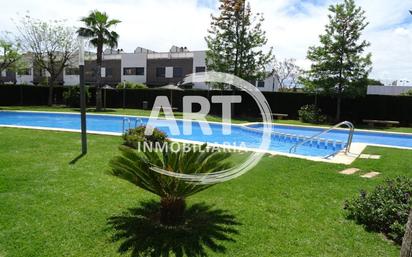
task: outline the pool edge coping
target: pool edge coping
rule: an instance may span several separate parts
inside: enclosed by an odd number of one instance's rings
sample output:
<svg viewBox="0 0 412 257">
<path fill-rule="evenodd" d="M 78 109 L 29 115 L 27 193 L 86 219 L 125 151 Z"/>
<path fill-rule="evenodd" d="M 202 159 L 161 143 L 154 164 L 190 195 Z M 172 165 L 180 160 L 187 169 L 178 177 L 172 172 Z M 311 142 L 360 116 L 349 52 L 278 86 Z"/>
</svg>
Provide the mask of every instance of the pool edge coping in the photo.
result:
<svg viewBox="0 0 412 257">
<path fill-rule="evenodd" d="M 215 121 L 205 121 L 191 120 L 180 118 L 174 118 L 175 120 L 188 121 L 204 122 L 209 123 L 218 124 L 247 127 L 248 126 L 258 124 L 266 124 L 263 122 L 255 122 L 235 123 L 231 123 Z M 33 111 L 25 110 L 0 110 L 0 112 L 15 112 L 38 113 L 42 113 L 65 114 L 76 114 L 80 115 L 80 112 L 69 112 L 47 111 L 41 111 L 31 110 Z M 102 116 L 126 117 L 143 118 L 150 118 L 150 116 L 135 115 L 119 114 L 115 114 L 93 113 L 87 112 L 87 115 Z M 377 130 L 359 129 L 355 128 L 356 131 L 365 132 L 377 133 L 390 134 L 394 134 L 412 136 L 412 133 L 405 132 L 383 131 Z M 289 126 L 296 127 L 311 128 L 324 129 L 328 129 L 332 127 L 322 126 L 305 125 L 293 124 L 273 123 L 269 123 L 269 125 Z M 169 120 L 174 120 L 169 118 L 163 117 L 159 117 L 156 119 Z M 336 128 L 336 130 L 347 130 L 342 128 Z"/>
</svg>

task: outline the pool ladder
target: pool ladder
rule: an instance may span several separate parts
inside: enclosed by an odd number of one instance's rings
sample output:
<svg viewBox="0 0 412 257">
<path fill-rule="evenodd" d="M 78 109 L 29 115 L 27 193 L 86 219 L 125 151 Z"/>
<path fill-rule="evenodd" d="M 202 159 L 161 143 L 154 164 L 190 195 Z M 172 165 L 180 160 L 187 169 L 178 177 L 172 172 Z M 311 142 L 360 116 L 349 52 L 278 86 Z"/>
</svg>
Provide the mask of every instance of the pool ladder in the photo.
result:
<svg viewBox="0 0 412 257">
<path fill-rule="evenodd" d="M 331 140 L 323 138 L 316 138 L 316 139 L 308 136 L 293 134 L 272 131 L 271 134 L 275 140 L 283 142 L 294 143 L 296 144 L 305 141 L 307 141 L 303 144 L 308 143 L 309 147 L 315 147 L 319 149 L 322 148 L 326 149 L 331 148 L 335 150 L 341 151 L 343 149 L 344 145 L 343 141 L 337 140 Z M 244 128 L 250 131 L 257 133 L 262 133 L 262 131 L 258 129 L 252 128 L 245 126 Z M 336 154 L 336 152 L 335 151 L 332 155 Z"/>
<path fill-rule="evenodd" d="M 334 142 L 319 137 L 323 135 L 342 126 L 344 126 L 348 127 L 349 131 L 347 140 L 346 145 L 342 148 L 345 150 L 345 154 L 349 153 L 353 138 L 354 130 L 354 126 L 351 122 L 347 121 L 344 121 L 337 124 L 332 127 L 325 130 L 315 135 L 310 137 L 306 137 L 306 139 L 301 141 L 299 141 L 289 149 L 290 154 L 291 153 L 295 153 L 297 150 L 297 148 L 307 143 L 312 144 L 316 140 L 319 146 L 322 140 L 326 147 L 327 147 L 328 143 Z M 327 158 L 336 154 L 336 152 L 332 154 L 325 157 L 326 158 Z M 337 144 L 337 140 L 336 142 L 332 144 Z"/>
<path fill-rule="evenodd" d="M 126 131 L 131 129 L 132 127 L 132 119 L 125 117 L 123 119 L 122 128 L 122 132 L 125 133 Z M 141 126 L 142 123 L 143 124 L 142 120 L 140 118 L 136 118 L 135 120 L 134 118 L 134 128 L 136 128 L 138 124 L 139 121 Z"/>
</svg>

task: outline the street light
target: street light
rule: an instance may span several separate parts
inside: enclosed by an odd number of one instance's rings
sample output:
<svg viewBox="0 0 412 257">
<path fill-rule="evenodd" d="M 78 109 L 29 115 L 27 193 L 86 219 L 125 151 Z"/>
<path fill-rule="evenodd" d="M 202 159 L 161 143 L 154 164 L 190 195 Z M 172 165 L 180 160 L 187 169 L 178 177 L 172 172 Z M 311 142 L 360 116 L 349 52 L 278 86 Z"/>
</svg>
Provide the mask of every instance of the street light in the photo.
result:
<svg viewBox="0 0 412 257">
<path fill-rule="evenodd" d="M 84 41 L 83 37 L 79 37 L 79 63 L 80 93 L 80 99 L 81 121 L 81 133 L 82 153 L 83 155 L 87 153 L 87 133 L 86 135 L 87 130 L 86 125 L 86 104 L 84 76 L 84 66 L 85 62 L 84 59 Z"/>
</svg>

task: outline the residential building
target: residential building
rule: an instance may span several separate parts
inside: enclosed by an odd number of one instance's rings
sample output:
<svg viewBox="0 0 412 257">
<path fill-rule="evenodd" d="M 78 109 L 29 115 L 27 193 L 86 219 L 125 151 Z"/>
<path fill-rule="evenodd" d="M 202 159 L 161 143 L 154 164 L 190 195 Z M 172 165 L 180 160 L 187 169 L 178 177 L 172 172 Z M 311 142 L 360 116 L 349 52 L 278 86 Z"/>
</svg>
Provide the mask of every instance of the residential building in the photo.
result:
<svg viewBox="0 0 412 257">
<path fill-rule="evenodd" d="M 411 90 L 412 90 L 412 86 L 368 86 L 367 90 L 367 94 L 370 95 L 392 95 L 394 96 L 401 95 Z"/>
<path fill-rule="evenodd" d="M 192 73 L 198 73 L 207 71 L 206 64 L 206 51 L 190 51 L 185 47 L 172 46 L 168 52 L 157 52 L 141 47 L 137 47 L 133 53 L 126 53 L 121 49 L 106 49 L 103 54 L 101 70 L 101 80 L 103 84 L 114 86 L 124 81 L 139 83 L 143 83 L 151 87 L 157 87 L 169 84 L 176 84 L 181 83 L 186 76 Z M 0 82 L 6 83 L 31 84 L 46 84 L 48 73 L 31 65 L 17 73 L 9 71 L 1 73 Z M 79 84 L 79 71 L 76 58 L 73 58 L 72 63 L 57 77 L 57 84 L 70 86 Z M 89 85 L 96 85 L 96 78 L 97 70 L 95 53 L 89 52 L 85 52 L 85 83 Z M 271 76 L 261 81 L 254 82 L 254 85 L 262 91 L 277 91 L 278 87 L 273 78 Z M 205 90 L 209 89 L 209 85 L 205 83 L 196 83 L 190 86 L 196 89 Z M 27 57 L 27 63 L 32 63 L 29 57 Z"/>
<path fill-rule="evenodd" d="M 407 79 L 398 79 L 400 80 L 396 80 L 392 82 L 392 86 L 401 86 L 399 87 L 403 86 L 412 87 L 412 81 L 411 81 Z"/>
</svg>

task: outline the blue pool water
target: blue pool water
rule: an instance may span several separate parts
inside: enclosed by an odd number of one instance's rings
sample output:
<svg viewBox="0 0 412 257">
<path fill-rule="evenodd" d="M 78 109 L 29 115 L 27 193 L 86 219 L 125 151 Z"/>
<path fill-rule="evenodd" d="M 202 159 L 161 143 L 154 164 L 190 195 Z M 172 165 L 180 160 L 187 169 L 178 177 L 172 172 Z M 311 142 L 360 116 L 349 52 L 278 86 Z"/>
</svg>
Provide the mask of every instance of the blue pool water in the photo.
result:
<svg viewBox="0 0 412 257">
<path fill-rule="evenodd" d="M 226 136 L 223 132 L 223 125 L 218 123 L 208 123 L 213 134 L 205 135 L 202 130 L 200 123 L 194 122 L 192 128 L 192 133 L 189 135 L 180 134 L 171 136 L 171 138 L 221 144 L 228 144 L 232 146 L 239 146 L 258 149 L 261 143 L 262 128 L 262 124 L 254 124 L 249 126 L 231 125 L 231 134 Z M 80 114 L 74 114 L 59 113 L 25 112 L 0 111 L 0 125 L 6 125 L 36 127 L 80 130 Z M 288 153 L 290 148 L 298 141 L 293 136 L 288 138 L 279 137 L 276 133 L 283 133 L 291 135 L 307 136 L 311 136 L 318 133 L 324 129 L 318 128 L 273 125 L 272 129 L 275 133 L 272 138 L 269 150 L 274 151 Z M 138 124 L 146 124 L 149 119 L 126 116 L 95 115 L 87 115 L 87 131 L 123 133 L 123 121 L 125 117 L 129 118 L 134 126 L 136 120 L 138 120 Z M 409 147 L 412 148 L 412 135 L 380 133 L 357 131 L 354 136 L 354 142 L 358 142 L 391 146 Z M 324 139 L 335 141 L 335 143 L 312 145 L 307 144 L 298 148 L 295 154 L 318 157 L 323 157 L 331 154 L 342 148 L 344 144 L 339 144 L 339 141 L 346 142 L 347 136 L 347 132 L 343 131 L 332 131 L 323 137 Z M 166 133 L 170 135 L 169 126 L 173 121 L 160 119 L 155 122 L 155 126 Z M 176 120 L 180 132 L 184 123 L 180 120 Z"/>
</svg>

